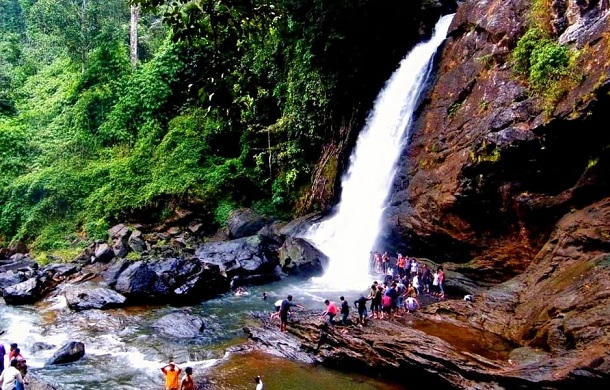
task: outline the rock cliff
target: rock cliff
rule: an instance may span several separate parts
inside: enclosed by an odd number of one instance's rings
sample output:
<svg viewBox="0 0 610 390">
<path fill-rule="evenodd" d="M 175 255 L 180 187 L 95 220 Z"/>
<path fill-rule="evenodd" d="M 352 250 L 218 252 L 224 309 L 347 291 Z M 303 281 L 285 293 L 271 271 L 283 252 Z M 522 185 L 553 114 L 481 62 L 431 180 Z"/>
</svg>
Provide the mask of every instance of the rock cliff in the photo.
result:
<svg viewBox="0 0 610 390">
<path fill-rule="evenodd" d="M 438 63 L 437 76 L 424 103 L 393 192 L 386 239 L 398 248 L 446 262 L 447 268 L 469 276 L 482 286 L 493 286 L 475 305 L 438 304 L 430 307 L 441 318 L 448 318 L 502 336 L 511 342 L 540 352 L 535 359 L 511 359 L 514 373 L 524 374 L 534 382 L 562 383 L 578 378 L 584 381 L 607 380 L 610 373 L 607 332 L 608 318 L 610 236 L 608 171 L 610 136 L 605 124 L 610 101 L 610 13 L 605 2 L 561 1 L 488 0 L 464 2 L 457 12 Z M 577 54 L 573 85 L 551 101 L 514 72 L 512 53 L 529 26 L 533 6 L 546 9 L 552 39 L 568 46 Z"/>
<path fill-rule="evenodd" d="M 533 382 L 563 383 L 578 378 L 584 381 L 607 380 L 610 373 L 607 332 L 608 314 L 610 240 L 609 134 L 604 123 L 610 103 L 610 16 L 606 2 L 565 0 L 561 1 L 488 0 L 463 2 L 455 17 L 439 61 L 437 75 L 421 112 L 394 188 L 386 238 L 398 248 L 446 262 L 447 268 L 469 276 L 479 284 L 493 287 L 474 305 L 461 305 L 456 312 L 451 302 L 429 308 L 438 311 L 438 318 L 446 317 L 501 336 L 517 345 L 542 351 L 535 360 L 510 359 L 517 377 L 526 371 Z M 545 9 L 552 38 L 577 53 L 571 87 L 551 100 L 515 73 L 513 53 L 518 41 L 531 26 L 533 7 Z"/>
</svg>

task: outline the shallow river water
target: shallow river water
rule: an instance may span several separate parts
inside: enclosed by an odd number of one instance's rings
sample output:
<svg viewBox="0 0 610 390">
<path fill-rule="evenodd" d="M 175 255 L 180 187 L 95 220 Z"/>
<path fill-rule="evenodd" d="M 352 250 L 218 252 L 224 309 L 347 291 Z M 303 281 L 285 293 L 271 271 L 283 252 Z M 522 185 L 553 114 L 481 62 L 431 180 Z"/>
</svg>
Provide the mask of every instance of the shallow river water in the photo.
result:
<svg viewBox="0 0 610 390">
<path fill-rule="evenodd" d="M 215 388 L 228 390 L 253 389 L 253 376 L 261 374 L 267 389 L 327 389 L 380 390 L 401 388 L 393 384 L 351 373 L 344 373 L 317 366 L 300 364 L 261 353 L 227 354 L 224 350 L 246 340 L 242 329 L 251 319 L 249 311 L 273 311 L 273 302 L 292 293 L 295 302 L 304 305 L 309 309 L 323 311 L 325 298 L 337 301 L 344 294 L 350 303 L 367 290 L 365 285 L 360 290 L 336 291 L 321 282 L 288 280 L 248 289 L 248 295 L 240 297 L 228 294 L 195 306 L 179 307 L 164 305 L 153 305 L 103 311 L 93 310 L 76 313 L 68 309 L 61 293 L 33 306 L 14 306 L 0 305 L 0 329 L 5 331 L 0 340 L 7 347 L 12 342 L 17 342 L 30 367 L 40 377 L 65 389 L 130 390 L 163 389 L 163 377 L 159 369 L 171 358 L 183 367 L 192 366 L 196 376 L 206 376 Z M 179 310 L 189 310 L 204 317 L 205 330 L 200 337 L 185 339 L 170 339 L 157 334 L 152 325 L 160 317 Z M 62 366 L 46 366 L 45 363 L 59 347 L 72 340 L 84 342 L 86 351 L 85 357 L 77 362 Z M 269 295 L 266 301 L 261 298 L 263 290 Z"/>
</svg>

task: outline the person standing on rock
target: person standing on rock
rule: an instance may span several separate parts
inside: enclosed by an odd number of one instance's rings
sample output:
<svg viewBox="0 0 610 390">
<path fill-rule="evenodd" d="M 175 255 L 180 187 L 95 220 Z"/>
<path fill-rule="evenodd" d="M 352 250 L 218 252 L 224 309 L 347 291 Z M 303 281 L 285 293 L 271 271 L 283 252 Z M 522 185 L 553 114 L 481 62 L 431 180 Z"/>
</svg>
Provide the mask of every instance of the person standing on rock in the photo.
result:
<svg viewBox="0 0 610 390">
<path fill-rule="evenodd" d="M 421 293 L 420 286 L 420 278 L 418 274 L 415 274 L 415 275 L 412 280 L 412 285 L 418 295 L 422 294 Z"/>
<path fill-rule="evenodd" d="M 354 302 L 354 306 L 357 308 L 359 317 L 358 322 L 360 326 L 364 326 L 367 316 L 366 302 L 371 299 L 370 298 L 366 298 L 363 296 L 359 296 L 361 297 Z"/>
<path fill-rule="evenodd" d="M 260 376 L 256 376 L 255 379 L 256 386 L 255 390 L 263 390 L 263 384 L 262 380 Z"/>
<path fill-rule="evenodd" d="M 445 294 L 444 291 L 444 286 L 445 274 L 442 266 L 441 265 L 438 269 L 438 276 L 439 290 L 440 292 L 438 297 L 440 298 L 438 299 L 444 299 Z"/>
<path fill-rule="evenodd" d="M 384 274 L 387 274 L 390 259 L 387 251 L 385 251 L 382 256 L 382 260 L 383 268 L 382 270 Z"/>
<path fill-rule="evenodd" d="M 293 298 L 292 295 L 288 295 L 286 299 L 282 301 L 279 312 L 280 320 L 280 332 L 286 332 L 287 323 L 288 315 L 290 307 L 294 307 L 305 308 L 302 306 L 291 302 Z"/>
<path fill-rule="evenodd" d="M 349 305 L 347 301 L 344 297 L 345 296 L 341 296 L 340 299 L 341 303 L 341 307 L 340 309 L 342 325 L 347 327 L 348 323 L 347 322 L 349 314 Z"/>
<path fill-rule="evenodd" d="M 179 390 L 180 384 L 179 380 L 179 376 L 182 371 L 182 369 L 176 365 L 172 360 L 167 365 L 161 368 L 161 370 L 165 376 L 165 386 L 166 390 Z"/>
<path fill-rule="evenodd" d="M 381 285 L 377 285 L 374 294 L 372 298 L 372 315 L 373 313 L 376 319 L 380 319 L 381 317 L 381 308 L 383 292 L 383 288 Z"/>
</svg>

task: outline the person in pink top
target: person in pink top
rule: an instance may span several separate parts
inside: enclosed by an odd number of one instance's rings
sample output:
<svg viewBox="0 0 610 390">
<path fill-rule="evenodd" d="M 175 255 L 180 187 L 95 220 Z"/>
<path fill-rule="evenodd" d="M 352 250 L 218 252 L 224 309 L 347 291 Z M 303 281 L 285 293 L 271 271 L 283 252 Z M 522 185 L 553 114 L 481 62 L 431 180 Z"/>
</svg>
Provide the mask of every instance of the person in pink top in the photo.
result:
<svg viewBox="0 0 610 390">
<path fill-rule="evenodd" d="M 334 302 L 330 302 L 327 298 L 324 302 L 327 306 L 325 311 L 321 314 L 321 317 L 327 316 L 327 321 L 330 326 L 333 326 L 333 320 L 336 315 L 338 311 L 338 310 Z"/>
</svg>

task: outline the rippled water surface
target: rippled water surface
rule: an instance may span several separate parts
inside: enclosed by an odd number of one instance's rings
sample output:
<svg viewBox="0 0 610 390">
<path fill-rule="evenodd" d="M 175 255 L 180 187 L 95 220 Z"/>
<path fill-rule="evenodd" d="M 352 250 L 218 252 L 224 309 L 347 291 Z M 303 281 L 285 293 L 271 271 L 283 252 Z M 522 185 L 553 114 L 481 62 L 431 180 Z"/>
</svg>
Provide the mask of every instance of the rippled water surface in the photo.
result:
<svg viewBox="0 0 610 390">
<path fill-rule="evenodd" d="M 292 293 L 295 302 L 305 305 L 309 309 L 323 311 L 325 298 L 337 301 L 342 294 L 351 302 L 366 291 L 366 286 L 350 291 L 336 291 L 330 286 L 311 281 L 292 281 L 278 282 L 270 285 L 250 288 L 247 296 L 239 297 L 229 294 L 194 306 L 176 307 L 164 305 L 126 308 L 105 311 L 91 310 L 77 313 L 68 309 L 61 293 L 33 306 L 14 306 L 0 305 L 0 329 L 5 330 L 0 339 L 6 346 L 13 341 L 18 343 L 31 368 L 41 377 L 66 389 L 110 390 L 123 389 L 162 389 L 163 379 L 160 369 L 171 357 L 184 367 L 191 365 L 197 375 L 209 377 L 217 388 L 234 390 L 253 388 L 253 376 L 261 374 L 265 379 L 267 389 L 396 389 L 396 386 L 351 374 L 347 374 L 324 368 L 298 364 L 272 356 L 252 354 L 226 356 L 225 348 L 245 341 L 243 326 L 253 321 L 249 315 L 250 311 L 272 311 L 274 302 Z M 191 339 L 169 339 L 156 333 L 151 325 L 164 315 L 180 310 L 186 310 L 203 316 L 206 330 L 199 337 Z M 69 365 L 49 367 L 44 364 L 58 348 L 71 340 L 84 342 L 86 350 L 85 358 Z M 268 300 L 261 299 L 263 291 L 267 292 Z"/>
</svg>

